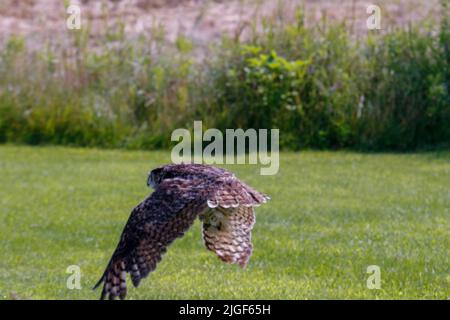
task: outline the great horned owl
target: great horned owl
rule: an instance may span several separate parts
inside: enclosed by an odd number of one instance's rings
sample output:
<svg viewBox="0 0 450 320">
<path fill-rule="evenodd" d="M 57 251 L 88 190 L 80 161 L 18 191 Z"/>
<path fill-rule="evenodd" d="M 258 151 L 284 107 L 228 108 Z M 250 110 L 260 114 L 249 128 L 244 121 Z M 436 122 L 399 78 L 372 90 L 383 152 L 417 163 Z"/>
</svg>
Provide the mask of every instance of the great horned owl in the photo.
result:
<svg viewBox="0 0 450 320">
<path fill-rule="evenodd" d="M 121 235 L 119 243 L 111 258 L 103 275 L 94 289 L 104 282 L 101 299 L 125 298 L 127 292 L 126 281 L 126 273 L 130 273 L 133 285 L 137 287 L 142 279 L 155 269 L 169 245 L 177 238 L 182 236 L 198 215 L 203 224 L 203 239 L 206 247 L 215 253 L 225 263 L 238 263 L 242 268 L 246 266 L 252 252 L 251 231 L 255 222 L 254 207 L 266 202 L 269 197 L 253 189 L 238 179 L 231 172 L 211 166 L 198 164 L 170 164 L 151 170 L 146 183 L 156 190 L 153 193 L 133 209 Z"/>
</svg>

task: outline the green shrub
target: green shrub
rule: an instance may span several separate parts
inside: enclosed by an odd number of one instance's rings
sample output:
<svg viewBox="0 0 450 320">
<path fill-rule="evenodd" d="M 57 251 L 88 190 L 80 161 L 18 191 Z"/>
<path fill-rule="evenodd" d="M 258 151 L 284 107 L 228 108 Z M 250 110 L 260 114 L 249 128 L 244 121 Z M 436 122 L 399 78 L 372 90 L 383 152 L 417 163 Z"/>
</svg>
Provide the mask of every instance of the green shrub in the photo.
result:
<svg viewBox="0 0 450 320">
<path fill-rule="evenodd" d="M 439 37 L 423 34 L 418 30 L 413 29 L 406 31 L 400 31 L 389 34 L 374 42 L 369 42 L 366 53 L 367 67 L 364 91 L 365 102 L 362 110 L 359 130 L 361 137 L 360 143 L 370 148 L 385 149 L 408 149 L 441 143 L 450 141 L 450 133 L 448 124 L 450 123 L 450 98 L 448 90 L 448 76 L 450 72 L 444 47 L 440 41 Z M 441 36 L 445 36 L 443 30 Z"/>
<path fill-rule="evenodd" d="M 218 63 L 218 69 L 212 73 L 220 75 L 214 79 L 218 100 L 219 110 L 213 113 L 225 115 L 221 118 L 222 127 L 236 126 L 247 127 L 279 128 L 282 133 L 280 137 L 281 147 L 295 150 L 306 147 L 321 148 L 333 148 L 354 145 L 356 141 L 354 136 L 356 107 L 361 95 L 356 80 L 360 70 L 357 44 L 352 43 L 343 25 L 326 30 L 308 29 L 301 24 L 293 26 L 289 25 L 277 31 L 273 30 L 253 40 L 252 46 L 243 45 L 241 50 L 231 50 L 235 56 L 221 58 L 226 62 Z"/>
</svg>

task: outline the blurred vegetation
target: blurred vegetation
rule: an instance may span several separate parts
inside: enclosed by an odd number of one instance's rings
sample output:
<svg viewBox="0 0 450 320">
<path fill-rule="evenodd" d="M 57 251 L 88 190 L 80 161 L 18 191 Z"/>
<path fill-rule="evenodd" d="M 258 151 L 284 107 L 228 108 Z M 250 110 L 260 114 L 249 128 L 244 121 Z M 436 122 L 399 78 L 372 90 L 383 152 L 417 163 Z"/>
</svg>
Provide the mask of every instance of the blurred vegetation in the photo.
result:
<svg viewBox="0 0 450 320">
<path fill-rule="evenodd" d="M 281 148 L 295 150 L 303 148 L 353 148 L 371 150 L 407 150 L 450 145 L 450 68 L 448 14 L 447 1 L 442 1 L 442 16 L 438 22 L 431 22 L 383 33 L 371 30 L 366 38 L 352 38 L 344 24 L 336 25 L 325 22 L 313 27 L 306 27 L 300 10 L 296 22 L 265 21 L 262 30 L 254 31 L 249 40 L 224 37 L 220 43 L 211 46 L 201 59 L 194 45 L 181 34 L 174 45 L 168 45 L 162 29 L 155 28 L 153 35 L 131 40 L 126 38 L 123 25 L 107 29 L 106 37 L 93 48 L 88 42 L 90 31 L 88 26 L 78 31 L 69 31 L 67 44 L 48 42 L 44 49 L 37 51 L 29 49 L 24 38 L 10 37 L 0 53 L 0 142 L 35 144 L 55 144 L 140 149 L 166 148 L 170 145 L 170 134 L 174 128 L 193 126 L 193 120 L 202 120 L 207 127 L 226 128 L 280 128 Z"/>
</svg>

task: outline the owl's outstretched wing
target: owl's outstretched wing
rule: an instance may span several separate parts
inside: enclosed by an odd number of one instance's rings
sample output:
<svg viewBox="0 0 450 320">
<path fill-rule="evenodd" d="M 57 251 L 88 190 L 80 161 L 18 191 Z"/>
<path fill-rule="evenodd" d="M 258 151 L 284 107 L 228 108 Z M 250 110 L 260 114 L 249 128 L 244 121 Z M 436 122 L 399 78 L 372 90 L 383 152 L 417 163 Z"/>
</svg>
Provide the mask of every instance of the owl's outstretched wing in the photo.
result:
<svg viewBox="0 0 450 320">
<path fill-rule="evenodd" d="M 176 178 L 163 181 L 153 193 L 133 210 L 123 231 L 118 245 L 103 275 L 94 289 L 104 282 L 101 299 L 119 297 L 124 300 L 127 292 L 126 279 L 126 273 L 130 273 L 133 284 L 136 288 L 140 281 L 153 271 L 165 252 L 167 247 L 177 238 L 183 236 L 184 232 L 192 225 L 198 213 L 202 211 L 206 206 L 205 188 L 200 180 L 188 180 Z"/>
<path fill-rule="evenodd" d="M 247 206 L 240 206 L 236 208 L 230 208 L 216 207 L 205 212 L 200 217 L 203 222 L 203 240 L 206 247 L 213 252 L 223 261 L 227 263 L 236 263 L 244 268 L 247 264 L 252 253 L 251 231 L 255 222 L 255 217 L 253 207 Z"/>
<path fill-rule="evenodd" d="M 227 263 L 238 263 L 242 268 L 246 266 L 252 253 L 251 233 L 255 220 L 254 207 L 266 202 L 269 197 L 255 190 L 237 179 L 233 177 L 225 177 L 218 180 L 220 183 L 213 194 L 209 196 L 207 202 L 209 209 L 203 213 L 200 217 L 203 222 L 203 238 L 205 246 L 210 250 L 216 253 L 221 260 Z"/>
</svg>

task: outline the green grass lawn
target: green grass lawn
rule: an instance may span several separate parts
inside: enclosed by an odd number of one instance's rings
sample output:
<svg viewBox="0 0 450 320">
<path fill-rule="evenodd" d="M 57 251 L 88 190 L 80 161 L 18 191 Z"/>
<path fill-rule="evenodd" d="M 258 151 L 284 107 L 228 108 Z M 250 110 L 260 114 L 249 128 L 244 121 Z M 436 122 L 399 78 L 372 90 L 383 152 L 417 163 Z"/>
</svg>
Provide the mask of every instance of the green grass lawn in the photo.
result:
<svg viewBox="0 0 450 320">
<path fill-rule="evenodd" d="M 450 298 L 450 153 L 396 154 L 363 154 L 343 152 L 302 152 L 298 153 L 282 153 L 279 175 L 259 176 L 259 166 L 230 165 L 226 167 L 252 186 L 272 197 L 271 201 L 257 209 L 257 221 L 253 233 L 254 253 L 246 270 L 222 263 L 214 254 L 203 247 L 199 222 L 171 246 L 156 271 L 143 281 L 138 289 L 130 288 L 128 299 L 339 299 L 356 298 L 369 299 Z M 102 274 L 132 208 L 150 192 L 146 185 L 146 173 L 156 166 L 169 162 L 169 152 L 107 151 L 53 147 L 30 147 L 0 146 L 0 299 L 8 299 L 12 296 L 34 299 L 98 299 L 100 292 L 90 290 Z M 82 290 L 68 290 L 66 268 L 70 265 L 80 265 Z M 366 286 L 368 265 L 378 265 L 381 269 L 381 290 L 369 290 Z"/>
</svg>

